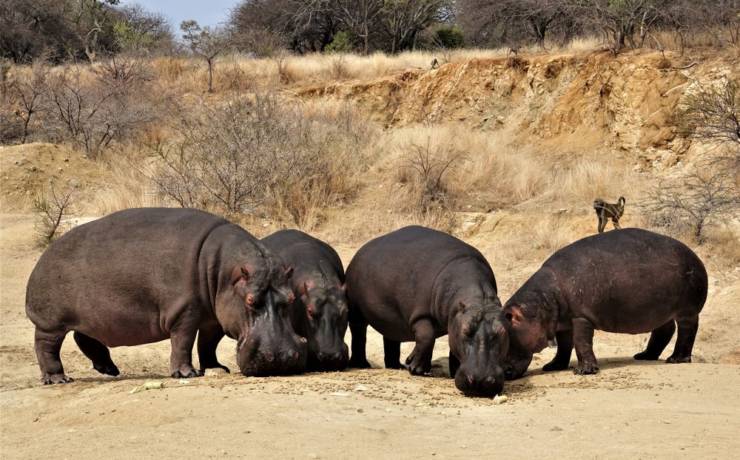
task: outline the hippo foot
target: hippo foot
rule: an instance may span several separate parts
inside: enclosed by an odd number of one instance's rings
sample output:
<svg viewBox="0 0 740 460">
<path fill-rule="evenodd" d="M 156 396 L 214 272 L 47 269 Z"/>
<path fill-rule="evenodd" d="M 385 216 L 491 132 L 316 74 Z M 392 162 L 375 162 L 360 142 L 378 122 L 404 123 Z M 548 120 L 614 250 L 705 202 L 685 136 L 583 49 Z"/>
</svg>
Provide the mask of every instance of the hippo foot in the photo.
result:
<svg viewBox="0 0 740 460">
<path fill-rule="evenodd" d="M 408 370 L 411 375 L 419 375 L 423 376 L 426 375 L 431 375 L 431 362 L 425 363 L 412 362 L 402 366 Z"/>
<path fill-rule="evenodd" d="M 569 362 L 558 362 L 553 360 L 543 366 L 543 371 L 547 372 L 564 370 L 568 368 L 569 366 Z"/>
<path fill-rule="evenodd" d="M 586 363 L 582 364 L 578 363 L 580 364 L 574 369 L 574 373 L 578 375 L 588 375 L 597 374 L 599 371 L 599 367 L 594 363 Z"/>
<path fill-rule="evenodd" d="M 93 363 L 93 368 L 97 371 L 102 374 L 113 376 L 118 376 L 120 373 L 119 369 L 113 364 L 97 364 Z"/>
<path fill-rule="evenodd" d="M 349 362 L 348 367 L 351 368 L 366 369 L 371 367 L 370 363 L 365 359 L 359 360 L 361 359 L 356 359 L 353 357 Z"/>
<path fill-rule="evenodd" d="M 64 384 L 73 382 L 74 380 L 62 373 L 55 374 L 51 374 L 45 373 L 42 377 L 42 381 L 44 385 L 55 384 Z"/>
<path fill-rule="evenodd" d="M 674 364 L 683 363 L 690 363 L 691 361 L 691 356 L 678 356 L 672 355 L 666 359 L 667 364 L 668 363 Z"/>
<path fill-rule="evenodd" d="M 171 375 L 172 378 L 192 378 L 199 377 L 203 375 L 203 373 L 198 371 L 191 367 L 189 368 L 179 369 L 173 372 Z"/>
<path fill-rule="evenodd" d="M 205 371 L 208 369 L 221 369 L 227 373 L 230 373 L 230 369 L 227 367 L 219 363 L 217 363 L 210 365 L 202 366 L 199 371 L 200 375 L 205 375 Z"/>
<path fill-rule="evenodd" d="M 402 365 L 399 360 L 399 362 L 389 363 L 385 363 L 386 370 L 387 369 L 396 369 L 407 368 L 407 366 Z"/>
<path fill-rule="evenodd" d="M 649 353 L 648 351 L 644 351 L 639 353 L 635 354 L 633 358 L 636 360 L 657 360 L 659 359 L 659 355 L 657 356 L 653 353 Z"/>
</svg>

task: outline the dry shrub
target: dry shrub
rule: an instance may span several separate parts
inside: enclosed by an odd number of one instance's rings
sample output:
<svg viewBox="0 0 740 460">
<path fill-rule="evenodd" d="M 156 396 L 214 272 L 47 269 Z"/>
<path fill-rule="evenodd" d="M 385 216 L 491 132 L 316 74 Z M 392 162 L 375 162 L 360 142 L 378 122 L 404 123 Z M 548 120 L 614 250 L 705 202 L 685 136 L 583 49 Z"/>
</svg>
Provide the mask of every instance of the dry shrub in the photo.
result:
<svg viewBox="0 0 740 460">
<path fill-rule="evenodd" d="M 331 78 L 337 80 L 342 80 L 348 78 L 350 75 L 347 68 L 346 63 L 346 57 L 343 55 L 338 55 L 332 59 L 330 68 Z"/>
<path fill-rule="evenodd" d="M 33 202 L 33 207 L 38 216 L 36 225 L 37 243 L 39 247 L 44 248 L 63 233 L 63 222 L 73 213 L 74 193 L 74 189 L 70 187 L 59 188 L 53 181 L 50 181 L 48 188 L 42 189 L 38 192 Z"/>
<path fill-rule="evenodd" d="M 49 75 L 47 92 L 48 98 L 46 111 L 49 118 L 47 126 L 51 138 L 69 140 L 84 150 L 89 157 L 97 159 L 112 142 L 125 140 L 157 119 L 157 100 L 150 85 L 151 76 L 146 65 L 141 60 L 113 59 L 100 66 L 93 67 L 91 73 L 78 66 L 67 68 Z"/>
<path fill-rule="evenodd" d="M 450 144 L 433 145 L 429 136 L 424 144 L 412 143 L 404 147 L 405 153 L 405 169 L 411 173 L 411 182 L 412 198 L 411 209 L 424 215 L 434 212 L 438 213 L 446 211 L 453 207 L 454 198 L 450 193 L 446 184 L 445 175 L 453 170 L 463 159 L 462 153 L 458 151 Z"/>
<path fill-rule="evenodd" d="M 257 93 L 254 98 L 236 98 L 220 105 L 199 104 L 200 111 L 179 110 L 181 116 L 174 127 L 178 135 L 173 139 L 161 141 L 149 147 L 162 160 L 162 167 L 151 177 L 162 195 L 184 207 L 196 207 L 210 209 L 238 218 L 242 214 L 264 213 L 273 217 L 288 218 L 300 226 L 316 225 L 318 209 L 349 200 L 356 189 L 356 175 L 365 163 L 363 157 L 368 138 L 358 138 L 358 133 L 367 132 L 367 122 L 356 118 L 349 108 L 335 113 L 308 113 L 298 105 L 283 103 L 272 93 Z"/>
<path fill-rule="evenodd" d="M 648 197 L 642 204 L 643 211 L 652 226 L 661 227 L 674 234 L 680 235 L 689 232 L 699 245 L 706 241 L 705 229 L 708 225 L 716 226 L 738 216 L 740 209 L 740 195 L 733 171 L 710 164 L 698 164 L 691 171 L 671 180 L 662 181 L 653 188 Z"/>
</svg>

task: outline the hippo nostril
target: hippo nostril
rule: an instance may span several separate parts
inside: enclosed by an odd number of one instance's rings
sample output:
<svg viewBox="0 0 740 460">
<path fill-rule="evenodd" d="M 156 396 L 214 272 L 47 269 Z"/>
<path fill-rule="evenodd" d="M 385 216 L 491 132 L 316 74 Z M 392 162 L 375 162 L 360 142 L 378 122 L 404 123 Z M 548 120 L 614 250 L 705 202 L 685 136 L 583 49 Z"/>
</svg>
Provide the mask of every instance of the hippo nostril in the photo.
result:
<svg viewBox="0 0 740 460">
<path fill-rule="evenodd" d="M 265 360 L 270 363 L 274 361 L 274 355 L 270 352 L 266 352 L 264 355 Z"/>
<path fill-rule="evenodd" d="M 290 359 L 293 360 L 297 360 L 299 357 L 299 353 L 296 351 L 291 351 L 289 354 Z"/>
</svg>

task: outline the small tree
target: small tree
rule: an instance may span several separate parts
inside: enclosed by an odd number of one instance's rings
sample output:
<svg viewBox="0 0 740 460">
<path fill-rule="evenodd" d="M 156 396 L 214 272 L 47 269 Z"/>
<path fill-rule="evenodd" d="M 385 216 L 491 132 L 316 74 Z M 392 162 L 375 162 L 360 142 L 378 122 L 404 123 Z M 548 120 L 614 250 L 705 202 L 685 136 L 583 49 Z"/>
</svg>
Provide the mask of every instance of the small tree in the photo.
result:
<svg viewBox="0 0 740 460">
<path fill-rule="evenodd" d="M 68 217 L 73 213 L 74 190 L 67 186 L 59 191 L 52 180 L 47 190 L 40 190 L 33 202 L 33 207 L 38 215 L 38 220 L 36 225 L 37 239 L 38 245 L 43 248 L 49 245 L 61 233 L 63 220 Z"/>
<path fill-rule="evenodd" d="M 689 228 L 699 245 L 705 241 L 704 231 L 707 225 L 723 221 L 729 216 L 736 215 L 740 204 L 740 195 L 732 174 L 724 168 L 720 168 L 710 164 L 698 165 L 693 171 L 674 180 L 662 182 L 652 190 L 648 200 L 644 205 L 648 215 L 654 224 L 669 227 L 676 229 Z"/>
<path fill-rule="evenodd" d="M 679 114 L 679 120 L 683 132 L 688 136 L 711 143 L 734 146 L 735 149 L 740 148 L 740 98 L 737 93 L 740 88 L 737 82 L 725 78 L 723 82 L 713 85 L 701 85 L 696 93 L 688 95 Z"/>
<path fill-rule="evenodd" d="M 415 185 L 419 209 L 424 215 L 435 207 L 446 208 L 449 200 L 448 191 L 443 179 L 445 174 L 455 167 L 462 157 L 459 152 L 445 146 L 438 148 L 432 147 L 431 141 L 429 137 L 425 145 L 413 144 L 409 146 L 410 151 L 406 161 L 407 165 L 415 174 Z"/>
<path fill-rule="evenodd" d="M 96 69 L 96 78 L 87 82 L 79 68 L 74 67 L 48 77 L 48 87 L 49 111 L 52 115 L 48 127 L 56 137 L 69 139 L 83 148 L 88 156 L 92 158 L 98 157 L 113 141 L 121 140 L 155 119 L 155 112 L 152 108 L 154 98 L 149 91 L 147 73 L 141 61 L 114 59 Z"/>
<path fill-rule="evenodd" d="M 28 137 L 29 131 L 29 126 L 33 118 L 36 113 L 43 110 L 43 104 L 47 89 L 46 81 L 47 81 L 48 68 L 42 63 L 35 63 L 32 69 L 32 73 L 31 78 L 21 78 L 16 75 L 11 81 L 9 85 L 9 90 L 11 101 L 15 102 L 18 107 L 15 113 L 16 117 L 20 119 L 22 130 L 21 143 L 25 143 Z"/>
<path fill-rule="evenodd" d="M 229 38 L 225 31 L 218 29 L 212 29 L 208 27 L 201 28 L 195 20 L 182 21 L 180 27 L 183 32 L 183 39 L 188 43 L 191 50 L 194 54 L 201 57 L 207 62 L 208 70 L 208 91 L 213 93 L 213 72 L 216 57 L 229 48 L 230 44 Z"/>
</svg>

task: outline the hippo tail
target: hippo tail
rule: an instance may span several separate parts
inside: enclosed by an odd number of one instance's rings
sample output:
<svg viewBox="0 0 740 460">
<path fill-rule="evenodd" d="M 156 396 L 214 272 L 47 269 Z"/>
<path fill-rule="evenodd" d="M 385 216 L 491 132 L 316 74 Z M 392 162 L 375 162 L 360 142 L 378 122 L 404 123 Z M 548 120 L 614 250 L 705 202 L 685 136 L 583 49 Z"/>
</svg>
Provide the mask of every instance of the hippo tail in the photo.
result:
<svg viewBox="0 0 740 460">
<path fill-rule="evenodd" d="M 704 265 L 695 254 L 692 253 L 693 259 L 688 265 L 686 273 L 687 273 L 687 298 L 692 305 L 699 311 L 702 309 L 707 298 L 708 290 L 708 275 Z"/>
</svg>

